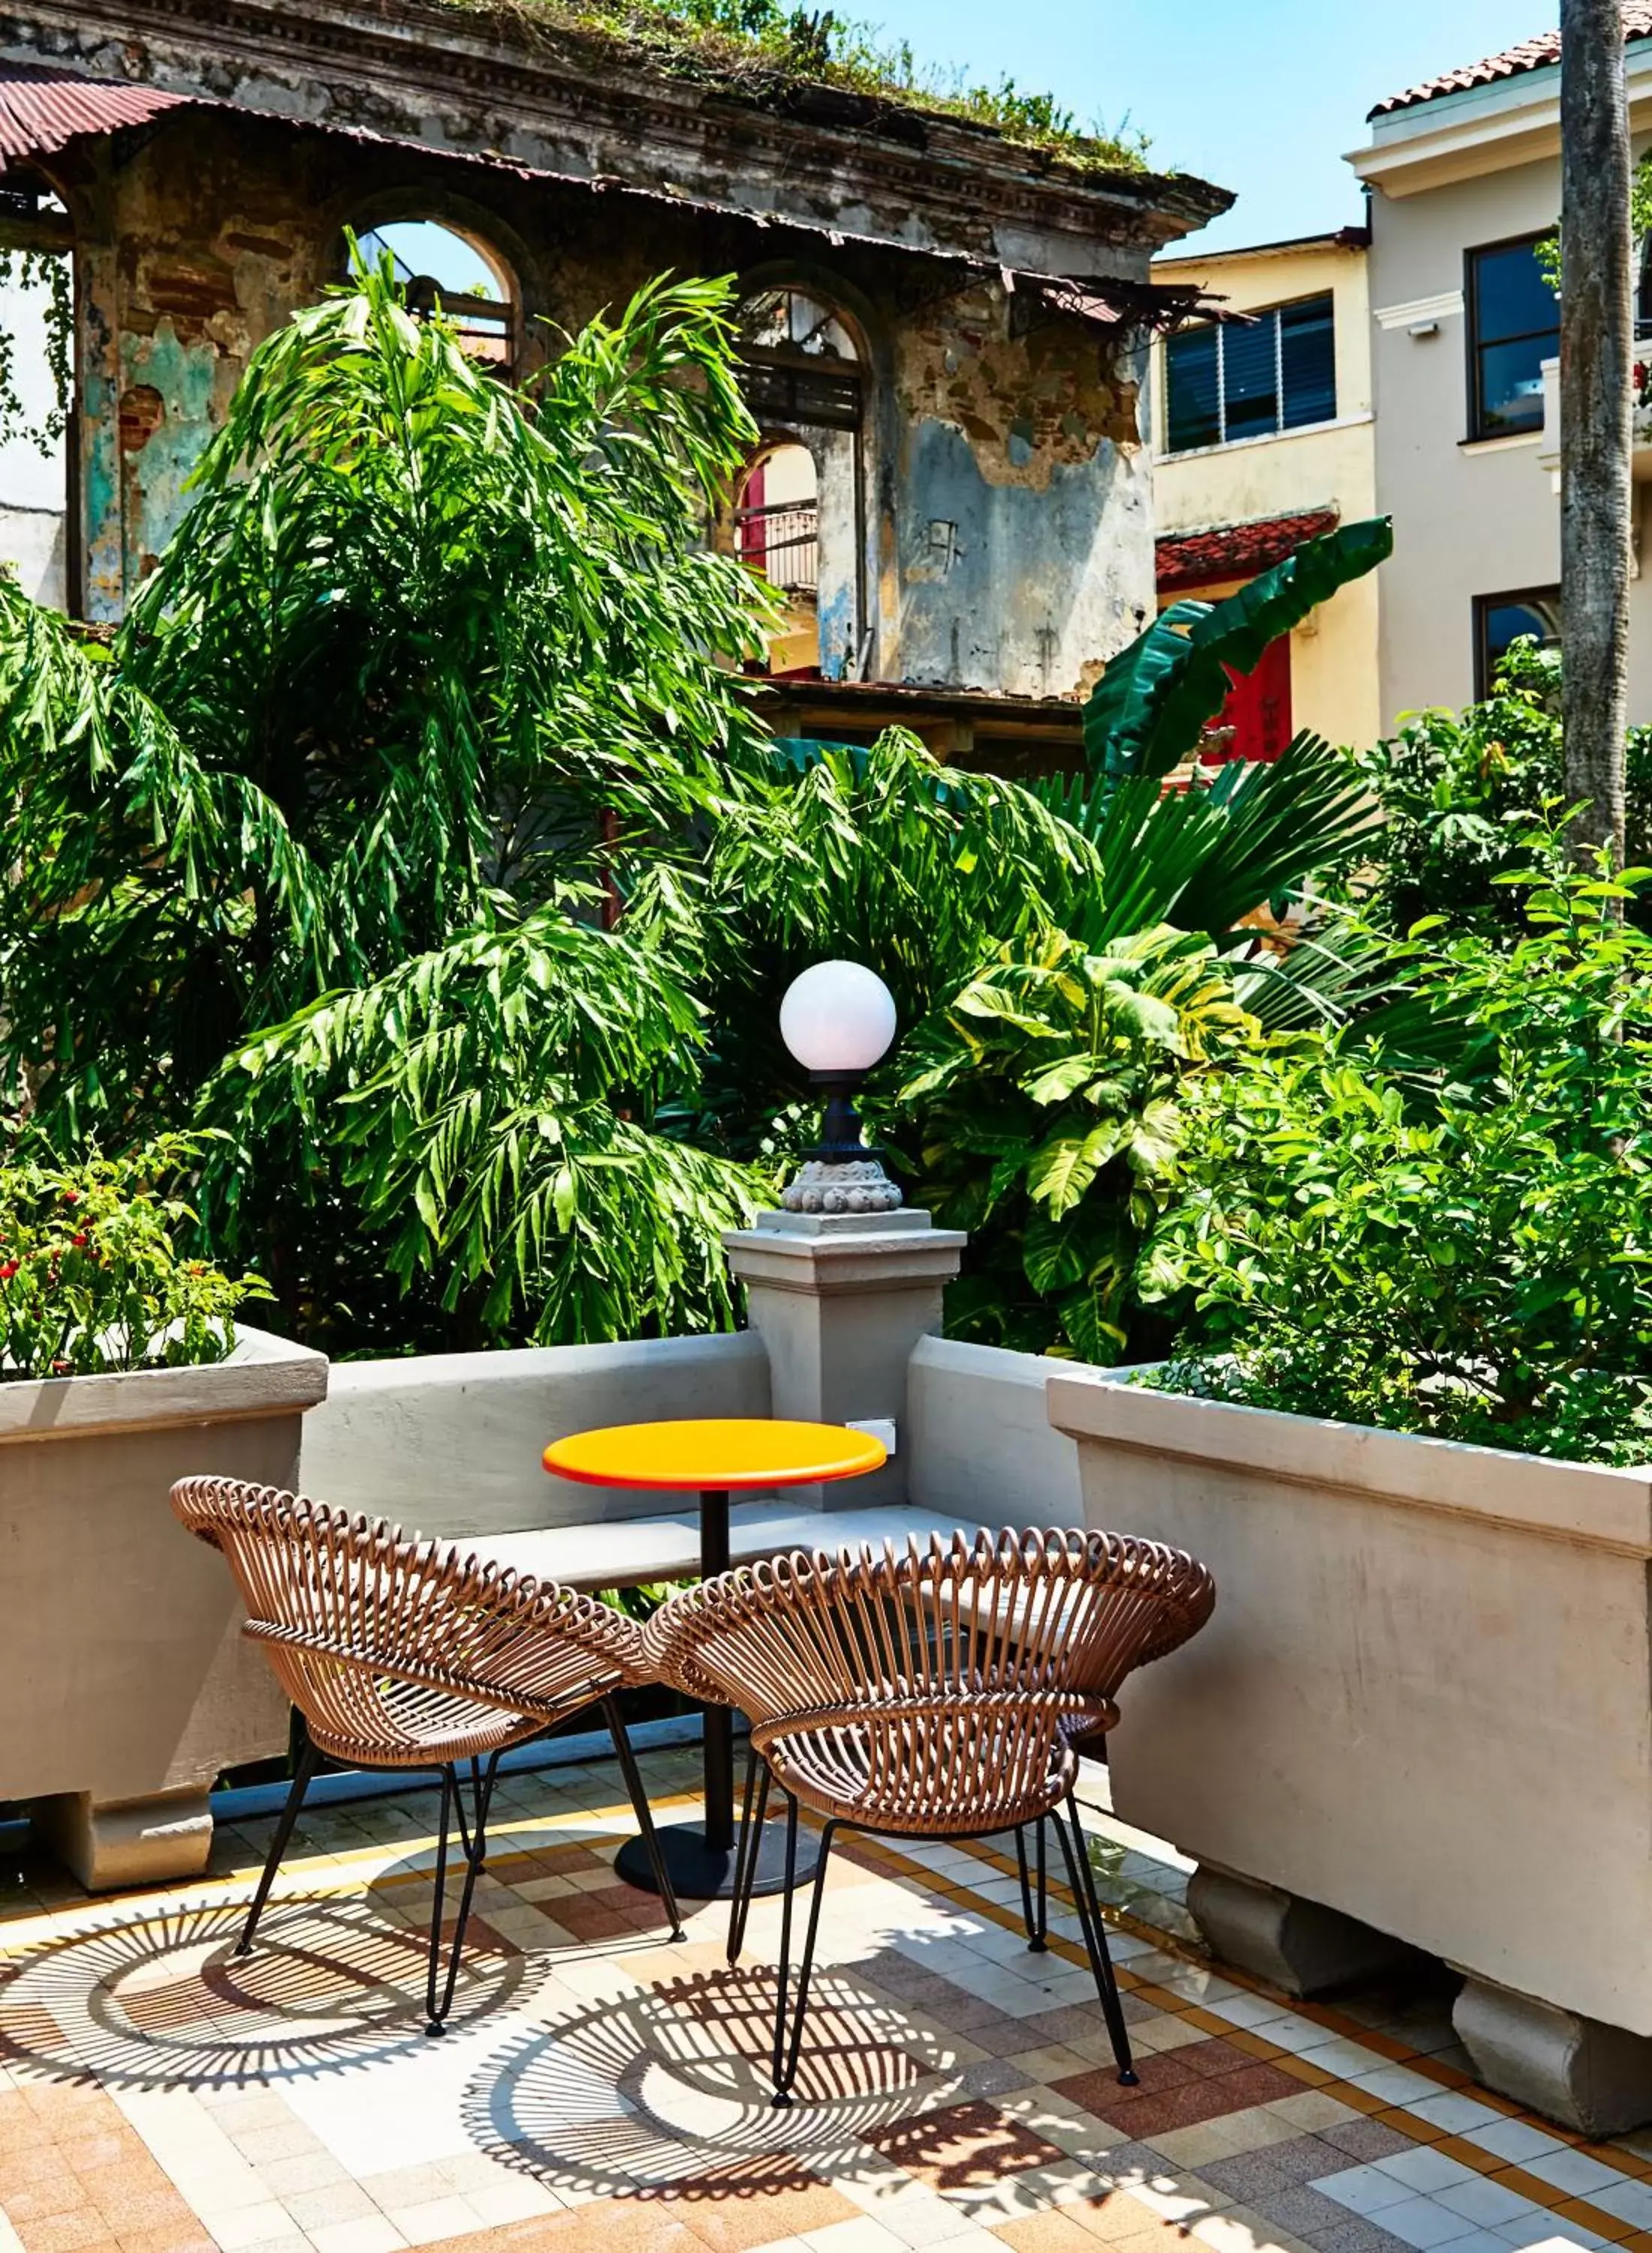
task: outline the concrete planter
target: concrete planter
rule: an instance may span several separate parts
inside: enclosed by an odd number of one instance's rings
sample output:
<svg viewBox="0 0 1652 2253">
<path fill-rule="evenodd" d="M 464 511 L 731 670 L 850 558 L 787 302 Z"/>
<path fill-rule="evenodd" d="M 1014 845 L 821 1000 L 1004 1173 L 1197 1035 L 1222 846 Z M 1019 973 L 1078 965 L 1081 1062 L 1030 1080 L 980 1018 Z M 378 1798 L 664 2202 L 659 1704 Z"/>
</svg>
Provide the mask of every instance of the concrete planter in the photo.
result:
<svg viewBox="0 0 1652 2253">
<path fill-rule="evenodd" d="M 205 1867 L 213 1833 L 206 1795 L 220 1768 L 285 1750 L 287 1709 L 259 1652 L 240 1638 L 240 1605 L 221 1559 L 183 1533 L 169 1509 L 168 1489 L 179 1476 L 212 1471 L 290 1489 L 297 1484 L 302 1412 L 326 1393 L 326 1357 L 253 1329 L 240 1329 L 232 1357 L 222 1364 L 0 1385 L 0 1799 L 33 1801 L 41 1825 L 80 1880 L 94 1890 L 193 1875 Z"/>
<path fill-rule="evenodd" d="M 1456 2023 L 1486 2081 L 1597 2134 L 1652 2117 L 1652 1477 L 1161 1394 L 1090 1376 L 1050 1380 L 1049 1420 L 1077 1440 L 1087 1520 L 1188 1547 L 1215 1572 L 1219 1596 L 1213 1622 L 1174 1663 L 1133 1679 L 1112 1754 L 1120 1814 L 1199 1860 L 1188 1901 L 1219 1953 L 1299 1993 L 1332 1986 L 1409 1943 L 1467 1973 Z"/>
</svg>

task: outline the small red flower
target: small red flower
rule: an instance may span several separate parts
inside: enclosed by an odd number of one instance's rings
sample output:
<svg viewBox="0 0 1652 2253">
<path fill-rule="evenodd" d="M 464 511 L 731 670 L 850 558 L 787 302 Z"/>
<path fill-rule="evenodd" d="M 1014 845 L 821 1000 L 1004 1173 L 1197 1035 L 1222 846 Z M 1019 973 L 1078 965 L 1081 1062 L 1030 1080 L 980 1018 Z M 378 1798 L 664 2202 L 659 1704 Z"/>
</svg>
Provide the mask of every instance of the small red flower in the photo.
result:
<svg viewBox="0 0 1652 2253">
<path fill-rule="evenodd" d="M 71 1239 L 73 1245 L 77 1248 L 84 1248 L 88 1240 L 87 1235 L 83 1231 L 73 1234 Z"/>
<path fill-rule="evenodd" d="M 13 1259 L 0 1266 L 0 1282 L 8 1281 L 17 1273 L 19 1263 Z"/>
<path fill-rule="evenodd" d="M 79 1192 L 71 1189 L 64 1190 L 62 1201 L 66 1205 L 75 1206 L 80 1201 Z"/>
</svg>

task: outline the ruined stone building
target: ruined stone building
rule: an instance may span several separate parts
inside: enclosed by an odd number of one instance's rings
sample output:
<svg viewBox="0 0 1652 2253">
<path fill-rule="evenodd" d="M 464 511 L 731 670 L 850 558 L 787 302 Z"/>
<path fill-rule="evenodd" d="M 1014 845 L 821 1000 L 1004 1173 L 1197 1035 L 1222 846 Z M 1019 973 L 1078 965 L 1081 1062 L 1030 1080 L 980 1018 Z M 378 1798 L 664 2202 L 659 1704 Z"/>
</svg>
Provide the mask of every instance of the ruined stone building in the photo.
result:
<svg viewBox="0 0 1652 2253">
<path fill-rule="evenodd" d="M 662 271 L 736 276 L 745 309 L 748 394 L 763 443 L 731 506 L 729 537 L 789 593 L 788 624 L 770 652 L 777 731 L 865 741 L 892 718 L 914 725 L 937 749 L 997 764 L 1064 757 L 1077 738 L 1077 698 L 1154 608 L 1153 487 L 1140 397 L 1147 338 L 1186 301 L 1148 278 L 1150 258 L 1228 206 L 1219 189 L 1138 169 L 1090 170 L 966 121 L 770 71 L 685 71 L 648 52 L 512 9 L 386 0 L 26 0 L 0 10 L 0 241 L 73 255 L 74 406 L 66 464 L 64 599 L 91 621 L 114 619 L 188 506 L 184 484 L 257 341 L 345 272 L 347 228 L 396 252 L 416 305 L 436 296 L 502 369 L 526 374 L 570 327 Z"/>
</svg>

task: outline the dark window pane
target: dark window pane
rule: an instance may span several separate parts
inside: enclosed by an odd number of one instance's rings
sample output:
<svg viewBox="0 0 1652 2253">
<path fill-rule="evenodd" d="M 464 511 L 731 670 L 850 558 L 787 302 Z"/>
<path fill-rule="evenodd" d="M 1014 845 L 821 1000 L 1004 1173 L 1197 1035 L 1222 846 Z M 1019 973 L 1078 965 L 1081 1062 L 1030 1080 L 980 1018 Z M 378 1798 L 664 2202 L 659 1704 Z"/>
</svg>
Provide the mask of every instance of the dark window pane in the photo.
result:
<svg viewBox="0 0 1652 2253">
<path fill-rule="evenodd" d="M 1541 427 L 1544 416 L 1542 362 L 1556 354 L 1556 339 L 1544 337 L 1488 346 L 1478 354 L 1479 384 L 1477 433 L 1486 436 Z"/>
<path fill-rule="evenodd" d="M 1492 693 L 1500 665 L 1513 644 L 1522 638 L 1531 637 L 1544 648 L 1558 647 L 1560 640 L 1560 598 L 1558 588 L 1481 598 L 1477 601 L 1476 694 L 1483 697 Z"/>
<path fill-rule="evenodd" d="M 1526 637 L 1534 638 L 1541 645 L 1549 646 L 1559 638 L 1556 604 L 1539 599 L 1525 599 L 1488 605 L 1486 613 L 1486 638 L 1488 652 L 1494 661 L 1501 660 L 1516 640 Z"/>
<path fill-rule="evenodd" d="M 1168 391 L 1168 450 L 1173 452 L 1219 443 L 1221 436 L 1216 328 L 1207 326 L 1184 331 L 1168 339 L 1166 350 Z"/>
<path fill-rule="evenodd" d="M 1537 332 L 1558 332 L 1558 303 L 1538 268 L 1535 243 L 1524 242 L 1474 253 L 1476 336 L 1481 344 L 1493 344 Z"/>
<path fill-rule="evenodd" d="M 1282 426 L 1290 428 L 1331 420 L 1336 412 L 1333 299 L 1328 296 L 1280 308 L 1279 315 L 1283 391 Z"/>
<path fill-rule="evenodd" d="M 1270 312 L 1247 326 L 1229 324 L 1223 338 L 1223 387 L 1225 410 L 1225 436 L 1229 441 L 1271 433 L 1279 428 L 1277 367 L 1278 329 L 1277 316 Z"/>
</svg>

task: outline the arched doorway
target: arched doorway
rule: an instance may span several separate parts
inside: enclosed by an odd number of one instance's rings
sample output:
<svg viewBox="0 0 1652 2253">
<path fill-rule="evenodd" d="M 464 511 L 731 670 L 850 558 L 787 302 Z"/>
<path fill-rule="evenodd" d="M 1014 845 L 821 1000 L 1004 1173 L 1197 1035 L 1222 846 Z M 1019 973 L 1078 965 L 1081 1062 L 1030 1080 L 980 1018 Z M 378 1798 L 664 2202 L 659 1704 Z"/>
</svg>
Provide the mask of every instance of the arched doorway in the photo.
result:
<svg viewBox="0 0 1652 2253">
<path fill-rule="evenodd" d="M 819 485 L 814 458 L 808 448 L 796 440 L 782 440 L 761 452 L 747 471 L 739 492 L 735 514 L 735 548 L 742 560 L 769 580 L 786 604 L 781 629 L 770 638 L 767 669 L 775 675 L 818 673 L 820 665 L 819 607 Z"/>
<path fill-rule="evenodd" d="M 770 652 L 771 672 L 817 671 L 828 680 L 863 678 L 869 652 L 864 567 L 864 491 L 865 356 L 847 317 L 809 289 L 782 285 L 754 291 L 742 303 L 739 322 L 744 396 L 767 436 L 736 496 L 737 549 L 788 596 L 787 627 Z"/>
</svg>

